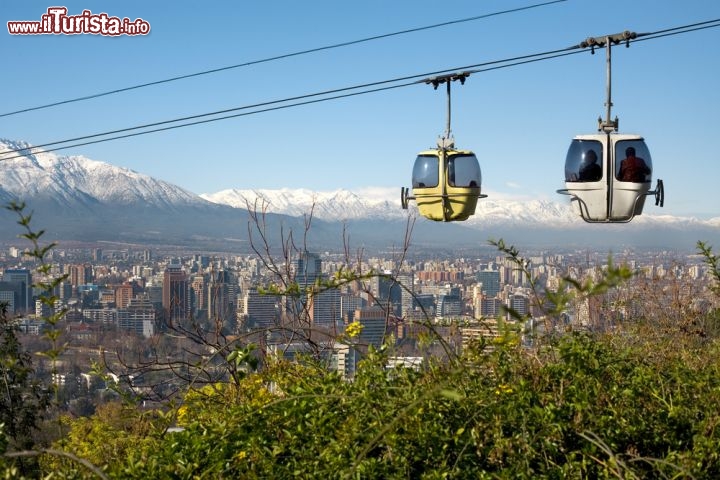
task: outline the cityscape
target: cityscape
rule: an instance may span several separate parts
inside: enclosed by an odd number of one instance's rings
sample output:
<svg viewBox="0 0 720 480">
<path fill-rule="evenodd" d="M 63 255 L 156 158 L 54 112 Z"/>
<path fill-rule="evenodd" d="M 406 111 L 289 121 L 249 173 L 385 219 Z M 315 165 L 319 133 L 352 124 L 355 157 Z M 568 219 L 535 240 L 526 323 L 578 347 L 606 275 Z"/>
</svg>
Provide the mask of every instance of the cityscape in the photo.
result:
<svg viewBox="0 0 720 480">
<path fill-rule="evenodd" d="M 94 414 L 98 406 L 114 401 L 122 391 L 150 406 L 180 399 L 189 384 L 213 384 L 243 375 L 234 358 L 252 359 L 260 368 L 277 358 L 293 361 L 308 357 L 350 382 L 356 376 L 360 363 L 373 351 L 388 352 L 387 367 L 406 366 L 416 368 L 482 348 L 487 352 L 509 332 L 516 332 L 529 349 L 541 338 L 567 332 L 612 332 L 638 321 L 662 324 L 661 328 L 706 334 L 696 319 L 710 318 L 718 305 L 712 289 L 714 272 L 692 244 L 700 239 L 712 247 L 719 238 L 718 221 L 648 214 L 635 219 L 632 224 L 586 226 L 568 204 L 546 201 L 522 202 L 483 199 L 472 217 L 464 222 L 433 222 L 423 219 L 414 205 L 403 211 L 391 192 L 380 190 L 361 196 L 349 191 L 315 192 L 303 189 L 237 191 L 202 197 L 166 182 L 103 162 L 40 151 L 1 163 L 0 193 L 17 206 L 47 233 L 48 248 L 42 263 L 25 253 L 16 211 L 0 210 L 0 220 L 9 227 L 0 231 L 0 297 L 25 349 L 33 355 L 36 378 L 57 387 L 64 409 L 80 417 Z M 630 276 L 606 291 L 588 294 L 619 266 Z M 571 291 L 572 301 L 558 307 L 550 298 Z M 515 258 L 513 248 L 500 248 L 502 239 L 519 244 Z M 24 147 L 25 143 L 2 140 L 3 145 Z M 42 352 L 57 351 L 53 359 Z M 40 286 L 54 283 L 50 292 Z"/>
<path fill-rule="evenodd" d="M 699 255 L 667 251 L 606 253 L 588 250 L 564 251 L 560 249 L 522 252 L 516 259 L 495 248 L 484 247 L 473 256 L 465 250 L 462 257 L 435 253 L 374 254 L 362 259 L 343 252 L 297 251 L 282 258 L 252 254 L 206 254 L 159 248 L 118 248 L 106 244 L 69 248 L 59 245 L 49 251 L 45 261 L 51 265 L 50 277 L 64 277 L 54 293 L 54 308 L 39 298 L 42 292 L 32 285 L 49 280 L 35 273 L 36 262 L 17 244 L 5 247 L 0 258 L 0 297 L 29 346 L 50 326 L 44 319 L 61 310 L 65 312 L 60 327 L 68 347 L 62 355 L 62 381 L 80 384 L 95 362 L 104 361 L 114 376 L 136 374 L 167 345 L 162 354 L 167 360 L 189 352 L 203 359 L 233 343 L 261 345 L 259 355 L 317 354 L 346 378 L 352 378 L 359 360 L 369 347 L 391 346 L 396 356 L 393 361 L 415 363 L 442 350 L 421 348 L 417 339 L 431 329 L 439 341 L 460 353 L 469 341 L 491 341 L 500 334 L 503 324 L 517 326 L 529 343 L 534 332 L 552 330 L 610 331 L 629 316 L 652 316 L 648 308 L 670 308 L 669 301 L 705 314 L 715 308 L 710 270 Z M 582 297 L 554 319 L 548 317 L 549 306 L 543 303 L 544 291 L 558 289 L 566 277 L 581 281 L 597 280 L 609 265 L 626 265 L 634 277 L 603 296 Z M 349 342 L 344 333 L 352 323 L 359 325 L 359 337 Z M 139 378 L 131 385 L 152 397 L 163 392 L 143 388 Z M 212 335 L 223 340 L 207 341 Z"/>
</svg>

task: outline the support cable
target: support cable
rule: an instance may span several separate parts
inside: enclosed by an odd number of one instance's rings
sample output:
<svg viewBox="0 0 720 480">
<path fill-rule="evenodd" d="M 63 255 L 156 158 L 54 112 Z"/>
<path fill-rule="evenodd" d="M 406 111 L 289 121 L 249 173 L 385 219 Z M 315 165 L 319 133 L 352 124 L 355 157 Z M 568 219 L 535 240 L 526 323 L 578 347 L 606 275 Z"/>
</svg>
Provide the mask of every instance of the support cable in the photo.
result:
<svg viewBox="0 0 720 480">
<path fill-rule="evenodd" d="M 424 26 L 343 42 L 289 53 L 246 62 L 163 79 L 74 98 L 4 113 L 0 114 L 0 118 L 83 101 L 143 88 L 221 72 L 225 71 L 279 60 L 358 44 L 391 37 L 458 24 L 521 11 L 550 5 L 567 1 L 568 0 L 552 0 L 542 3 L 470 17 Z"/>
<path fill-rule="evenodd" d="M 405 87 L 421 83 L 432 83 L 434 76 L 455 72 L 465 76 L 475 73 L 484 72 L 552 59 L 584 52 L 588 48 L 594 48 L 598 45 L 586 42 L 562 49 L 486 62 L 478 64 L 417 75 L 413 75 L 386 80 L 291 97 L 178 118 L 56 141 L 30 147 L 5 151 L 0 154 L 0 161 L 23 157 L 29 154 L 54 151 L 110 141 L 223 120 L 283 109 L 345 98 Z M 628 44 L 668 36 L 711 28 L 720 27 L 720 18 L 703 22 L 647 33 L 637 34 L 637 38 L 627 40 Z M 228 113 L 252 109 L 258 109 L 245 112 L 222 115 Z M 362 88 L 366 90 L 351 92 Z M 421 77 L 425 78 L 408 82 Z M 42 149 L 49 146 L 54 148 Z M 387 84 L 400 83 L 396 85 Z"/>
</svg>

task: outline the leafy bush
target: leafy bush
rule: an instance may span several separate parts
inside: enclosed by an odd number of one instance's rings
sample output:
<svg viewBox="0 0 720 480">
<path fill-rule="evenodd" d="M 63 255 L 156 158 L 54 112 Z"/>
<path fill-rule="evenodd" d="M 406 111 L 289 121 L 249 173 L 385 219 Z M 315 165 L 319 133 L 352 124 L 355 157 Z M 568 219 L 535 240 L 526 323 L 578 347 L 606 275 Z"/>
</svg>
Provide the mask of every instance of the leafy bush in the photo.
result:
<svg viewBox="0 0 720 480">
<path fill-rule="evenodd" d="M 163 428 L 140 428 L 144 417 L 136 412 L 134 422 L 119 430 L 113 415 L 101 414 L 89 420 L 74 420 L 66 450 L 97 462 L 113 478 L 291 478 L 596 478 L 614 476 L 625 478 L 675 477 L 716 478 L 720 475 L 720 436 L 716 427 L 720 421 L 716 406 L 720 400 L 719 349 L 715 342 L 694 351 L 684 350 L 677 340 L 624 341 L 618 337 L 569 334 L 538 351 L 527 351 L 509 334 L 491 350 L 481 347 L 455 362 L 427 364 L 423 369 L 386 369 L 387 353 L 374 351 L 362 363 L 352 383 L 318 365 L 276 362 L 261 372 L 251 373 L 236 387 L 226 386 L 189 394 L 182 416 L 183 431 L 169 433 Z"/>
</svg>

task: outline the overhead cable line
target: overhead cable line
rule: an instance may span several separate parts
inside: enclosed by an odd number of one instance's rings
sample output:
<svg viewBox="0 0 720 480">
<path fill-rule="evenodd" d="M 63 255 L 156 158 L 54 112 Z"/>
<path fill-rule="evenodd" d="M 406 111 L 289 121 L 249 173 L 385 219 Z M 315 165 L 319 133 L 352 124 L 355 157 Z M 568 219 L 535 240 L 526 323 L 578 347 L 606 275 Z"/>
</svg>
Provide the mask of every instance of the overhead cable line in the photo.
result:
<svg viewBox="0 0 720 480">
<path fill-rule="evenodd" d="M 419 83 L 425 83 L 425 79 L 410 82 L 337 95 L 264 108 L 256 110 L 189 122 L 176 125 L 170 125 L 111 137 L 85 141 L 49 149 L 43 149 L 34 153 L 43 153 L 89 145 L 165 131 L 251 115 L 306 105 L 395 89 L 415 85 Z M 482 69 L 464 71 L 469 74 L 500 69 L 578 53 L 581 51 L 563 53 L 541 58 L 520 60 L 514 63 L 503 65 L 497 65 Z M 22 152 L 41 148 L 41 146 L 32 146 L 34 147 L 7 151 L 0 153 L 2 155 Z M 285 99 L 251 106 L 239 107 L 243 109 L 252 108 L 262 105 L 269 105 L 289 101 L 289 99 Z M 74 140 L 83 140 L 111 134 L 107 132 L 103 134 L 80 137 Z M 11 157 L 0 157 L 0 161 L 24 157 L 25 155 L 19 154 Z M 128 132 L 142 127 L 132 127 L 125 129 L 118 130 L 112 133 Z M 152 125 L 157 126 L 179 121 L 179 119 L 161 122 Z M 312 94 L 294 98 L 296 99 L 309 98 L 319 94 Z M 437 72 L 432 72 L 433 76 L 451 70 L 444 70 Z M 188 118 L 200 118 L 211 114 L 204 114 Z M 334 92 L 344 91 L 349 89 L 339 89 Z M 52 143 L 66 143 L 73 140 Z M 232 111 L 237 109 L 225 110 Z"/>
<path fill-rule="evenodd" d="M 672 28 L 649 33 L 639 34 L 637 39 L 632 42 L 635 42 L 649 40 L 697 31 L 713 28 L 720 26 L 720 19 L 714 19 L 716 20 L 707 21 L 681 27 Z"/>
<path fill-rule="evenodd" d="M 41 150 L 34 153 L 42 153 L 49 152 L 121 139 L 133 137 L 191 126 L 214 122 L 229 119 L 277 110 L 323 102 L 333 100 L 393 89 L 414 85 L 418 83 L 414 81 L 408 83 L 383 87 L 356 92 L 310 100 L 283 105 L 279 105 L 272 107 L 213 118 L 157 128 L 105 138 L 87 141 L 45 150 Z M 34 146 L 29 149 L 22 149 L 12 150 L 0 153 L 0 155 L 20 152 L 34 149 Z M 0 161 L 24 157 L 26 155 L 16 155 L 10 157 L 0 158 Z M 265 104 L 276 103 L 278 102 L 268 102 Z M 167 122 L 159 122 L 158 124 L 169 123 Z M 123 131 L 128 131 L 133 129 L 124 129 Z"/>
<path fill-rule="evenodd" d="M 478 73 L 527 64 L 585 52 L 589 47 L 584 47 L 579 44 L 567 48 L 540 53 L 525 55 L 502 60 L 498 60 L 462 67 L 380 81 L 297 96 L 180 118 L 115 130 L 18 149 L 5 151 L 1 155 L 18 154 L 13 156 L 0 157 L 0 161 L 23 157 L 28 154 L 49 152 L 148 134 L 261 113 L 333 100 L 405 87 L 421 83 L 426 83 L 435 75 L 461 71 L 468 74 Z M 720 18 L 716 20 L 637 35 L 644 37 L 630 40 L 629 43 L 715 27 L 720 27 Z M 250 109 L 260 107 L 266 108 L 217 117 L 216 115 Z M 400 84 L 380 87 L 377 86 L 420 78 L 424 78 Z M 369 87 L 379 87 L 350 93 L 340 93 Z M 42 147 L 62 145 L 51 149 L 42 149 Z M 194 121 L 173 125 L 168 125 L 188 120 Z M 138 132 L 132 131 L 158 127 Z M 78 141 L 83 141 L 69 145 L 64 144 Z M 124 134 L 109 137 L 119 133 Z"/>
<path fill-rule="evenodd" d="M 119 129 L 35 145 L 32 149 L 41 149 L 48 147 L 106 136 L 181 122 L 220 115 L 233 112 L 301 100 L 308 98 L 319 97 L 355 90 L 400 82 L 415 79 L 419 80 L 402 85 L 407 86 L 417 83 L 422 83 L 426 77 L 461 70 L 475 73 L 536 61 L 546 58 L 553 58 L 560 53 L 580 48 L 576 46 L 563 49 L 486 62 L 478 64 L 407 76 L 318 92 L 231 108 L 205 113 L 145 124 Z M 87 143 L 42 150 L 48 152 L 87 144 Z M 237 117 L 242 115 L 230 115 L 217 118 L 211 121 Z M 208 122 L 208 121 L 178 125 L 174 128 Z M 6 154 L 23 151 L 28 149 L 19 149 L 14 151 L 2 152 Z M 342 95 L 323 99 L 325 100 L 342 98 Z M 294 106 L 318 102 L 303 102 L 292 105 Z M 380 91 L 385 89 L 373 89 L 364 93 Z M 146 132 L 167 130 L 167 127 Z M 5 160 L 18 157 L 0 158 L 0 160 Z M 269 108 L 260 111 L 268 111 L 277 109 Z M 486 67 L 495 65 L 493 67 L 478 69 L 478 67 Z"/>
<path fill-rule="evenodd" d="M 685 33 L 681 30 L 693 31 L 698 30 L 705 28 L 712 28 L 718 25 L 710 25 L 720 22 L 720 19 L 713 19 L 715 20 L 710 20 L 682 26 L 678 27 L 674 27 L 653 32 L 640 34 L 642 36 L 652 36 L 655 38 L 662 36 L 667 33 Z"/>
<path fill-rule="evenodd" d="M 358 44 L 391 37 L 463 23 L 513 13 L 563 2 L 568 0 L 552 0 L 541 3 L 465 18 L 383 34 L 294 52 L 246 62 L 163 79 L 84 96 L 4 113 L 0 114 L 0 118 L 82 101 L 88 100 L 143 88 L 230 70 L 274 61 Z"/>
</svg>

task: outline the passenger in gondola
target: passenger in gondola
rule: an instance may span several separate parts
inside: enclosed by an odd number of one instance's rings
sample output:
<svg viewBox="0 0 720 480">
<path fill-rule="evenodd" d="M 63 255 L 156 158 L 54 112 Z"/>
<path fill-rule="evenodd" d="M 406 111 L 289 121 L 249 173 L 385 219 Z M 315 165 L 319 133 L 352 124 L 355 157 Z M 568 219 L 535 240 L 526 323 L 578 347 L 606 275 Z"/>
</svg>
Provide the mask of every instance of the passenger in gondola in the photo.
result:
<svg viewBox="0 0 720 480">
<path fill-rule="evenodd" d="M 628 147 L 625 152 L 627 157 L 621 162 L 618 174 L 618 180 L 630 182 L 640 183 L 648 181 L 647 176 L 651 174 L 651 170 L 643 159 L 636 156 L 636 152 L 634 147 Z"/>
<path fill-rule="evenodd" d="M 601 180 L 602 176 L 602 167 L 597 162 L 598 157 L 595 151 L 590 148 L 583 156 L 579 171 L 579 181 L 584 182 L 593 182 Z"/>
</svg>

